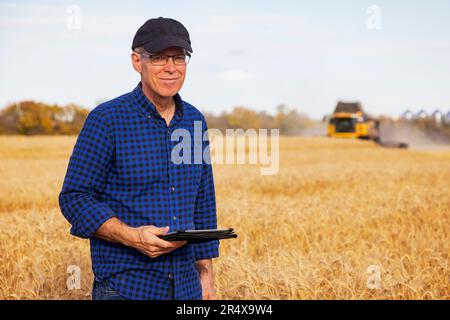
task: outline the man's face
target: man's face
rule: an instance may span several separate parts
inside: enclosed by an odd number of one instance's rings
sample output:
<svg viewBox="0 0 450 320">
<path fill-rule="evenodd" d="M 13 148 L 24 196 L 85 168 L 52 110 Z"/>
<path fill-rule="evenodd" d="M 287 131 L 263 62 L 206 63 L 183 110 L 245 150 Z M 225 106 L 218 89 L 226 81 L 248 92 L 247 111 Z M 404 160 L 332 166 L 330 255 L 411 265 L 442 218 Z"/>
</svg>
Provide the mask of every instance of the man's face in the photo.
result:
<svg viewBox="0 0 450 320">
<path fill-rule="evenodd" d="M 161 97 L 171 97 L 178 93 L 182 86 L 185 78 L 187 65 L 185 64 L 175 64 L 173 58 L 169 58 L 166 64 L 161 66 L 153 64 L 148 56 L 132 53 L 132 60 L 135 70 L 141 73 L 141 80 L 146 89 L 151 91 L 152 94 Z M 156 53 L 150 53 L 153 55 L 163 56 L 182 55 L 185 53 L 184 49 L 177 47 L 171 47 Z"/>
</svg>

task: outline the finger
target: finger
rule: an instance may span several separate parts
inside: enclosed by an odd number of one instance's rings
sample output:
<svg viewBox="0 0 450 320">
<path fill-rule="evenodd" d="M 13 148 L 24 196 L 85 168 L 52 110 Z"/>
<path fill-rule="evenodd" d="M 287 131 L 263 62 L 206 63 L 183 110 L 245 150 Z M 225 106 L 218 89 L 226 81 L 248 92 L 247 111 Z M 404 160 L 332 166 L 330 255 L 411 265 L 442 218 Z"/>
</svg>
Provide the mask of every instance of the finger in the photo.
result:
<svg viewBox="0 0 450 320">
<path fill-rule="evenodd" d="M 152 258 L 156 258 L 160 256 L 168 253 L 173 250 L 175 249 L 166 250 L 168 249 L 164 250 L 160 250 L 148 252 L 145 253 L 146 255 Z"/>
<path fill-rule="evenodd" d="M 177 248 L 182 246 L 188 243 L 187 242 L 186 240 L 181 240 L 183 241 L 174 241 L 172 242 Z"/>
<path fill-rule="evenodd" d="M 167 253 L 168 253 L 177 249 L 179 248 L 175 246 L 176 247 L 173 247 L 167 248 L 162 251 L 165 251 Z"/>
<path fill-rule="evenodd" d="M 168 249 L 173 250 L 178 248 L 186 244 L 188 242 L 184 240 L 182 241 L 167 241 L 170 245 L 164 248 Z"/>
<path fill-rule="evenodd" d="M 151 241 L 151 246 L 158 247 L 155 249 L 160 250 L 164 250 L 168 249 L 177 248 L 177 246 L 174 242 L 170 241 L 166 241 L 162 239 L 157 236 L 155 236 Z"/>
<path fill-rule="evenodd" d="M 140 249 L 139 251 L 145 255 L 151 258 L 156 258 L 159 254 L 159 253 L 155 251 L 151 251 L 147 249 Z"/>
<path fill-rule="evenodd" d="M 153 250 L 151 251 L 146 251 L 145 254 L 150 257 L 152 258 L 156 258 L 166 253 L 166 251 L 162 250 Z"/>
<path fill-rule="evenodd" d="M 168 253 L 173 251 L 179 248 L 180 247 L 170 247 L 172 248 L 167 248 L 163 250 L 165 253 Z"/>
<path fill-rule="evenodd" d="M 170 227 L 168 226 L 164 226 L 166 227 L 160 228 L 161 233 L 162 231 L 161 235 L 162 235 L 166 234 L 169 230 Z"/>
<path fill-rule="evenodd" d="M 166 254 L 179 248 L 179 246 L 170 246 L 172 247 L 163 248 L 159 248 L 157 252 L 158 252 L 158 255 Z M 180 242 L 184 242 L 182 241 L 177 241 Z"/>
<path fill-rule="evenodd" d="M 160 228 L 154 226 L 150 226 L 146 229 L 149 231 L 153 234 L 156 235 L 163 235 L 167 233 L 169 229 L 169 226 L 164 227 Z"/>
<path fill-rule="evenodd" d="M 159 235 L 162 235 L 166 233 L 168 229 L 168 227 L 162 228 L 158 228 L 154 227 L 152 228 L 150 227 L 146 230 L 148 231 L 147 236 L 147 242 L 149 246 L 155 246 L 161 248 L 169 248 L 174 246 L 168 241 L 166 241 L 160 238 Z"/>
<path fill-rule="evenodd" d="M 166 254 L 166 252 L 164 251 L 155 251 L 157 252 L 153 252 L 153 257 L 156 258 L 162 255 Z"/>
</svg>

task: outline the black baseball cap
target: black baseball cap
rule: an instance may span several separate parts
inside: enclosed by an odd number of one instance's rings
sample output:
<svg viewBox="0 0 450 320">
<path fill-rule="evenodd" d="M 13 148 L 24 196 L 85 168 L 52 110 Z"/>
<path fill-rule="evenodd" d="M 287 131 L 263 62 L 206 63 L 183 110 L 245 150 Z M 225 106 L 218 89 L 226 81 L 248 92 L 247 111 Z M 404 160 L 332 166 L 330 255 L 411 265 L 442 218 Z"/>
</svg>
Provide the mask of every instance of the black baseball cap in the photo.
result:
<svg viewBox="0 0 450 320">
<path fill-rule="evenodd" d="M 191 43 L 187 29 L 178 21 L 170 18 L 158 17 L 160 18 L 153 18 L 146 21 L 137 31 L 134 37 L 132 45 L 132 49 L 143 46 L 146 51 L 153 53 L 158 52 L 173 46 L 180 47 L 192 53 Z"/>
</svg>

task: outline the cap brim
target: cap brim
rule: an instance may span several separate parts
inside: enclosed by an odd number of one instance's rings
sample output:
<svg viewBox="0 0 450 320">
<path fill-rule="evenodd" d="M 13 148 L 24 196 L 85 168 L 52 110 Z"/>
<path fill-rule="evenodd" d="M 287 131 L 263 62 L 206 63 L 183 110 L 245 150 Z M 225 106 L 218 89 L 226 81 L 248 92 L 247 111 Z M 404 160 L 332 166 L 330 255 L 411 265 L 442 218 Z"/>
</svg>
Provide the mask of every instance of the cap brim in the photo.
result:
<svg viewBox="0 0 450 320">
<path fill-rule="evenodd" d="M 155 53 L 161 51 L 170 47 L 180 47 L 192 53 L 193 51 L 189 42 L 181 38 L 172 36 L 165 36 L 151 42 L 143 44 L 145 50 L 151 53 Z"/>
</svg>

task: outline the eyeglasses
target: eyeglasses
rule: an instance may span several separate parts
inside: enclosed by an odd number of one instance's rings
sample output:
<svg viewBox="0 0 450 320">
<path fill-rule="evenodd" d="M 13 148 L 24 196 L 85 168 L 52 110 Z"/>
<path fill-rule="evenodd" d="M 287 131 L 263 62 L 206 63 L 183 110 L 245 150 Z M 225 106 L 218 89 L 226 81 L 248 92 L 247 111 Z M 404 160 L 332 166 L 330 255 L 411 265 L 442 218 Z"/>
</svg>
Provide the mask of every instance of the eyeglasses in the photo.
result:
<svg viewBox="0 0 450 320">
<path fill-rule="evenodd" d="M 140 55 L 149 58 L 151 63 L 156 66 L 164 66 L 168 61 L 171 57 L 175 65 L 185 65 L 189 62 L 190 58 L 190 54 L 188 53 L 176 55 L 164 55 L 154 54 L 140 53 Z"/>
</svg>

